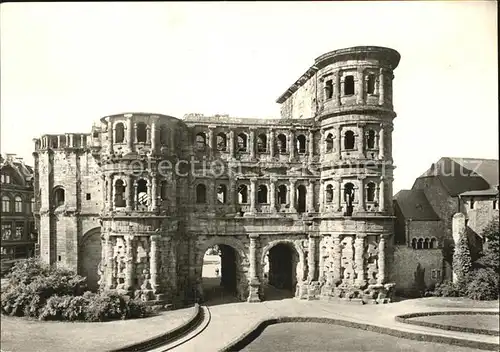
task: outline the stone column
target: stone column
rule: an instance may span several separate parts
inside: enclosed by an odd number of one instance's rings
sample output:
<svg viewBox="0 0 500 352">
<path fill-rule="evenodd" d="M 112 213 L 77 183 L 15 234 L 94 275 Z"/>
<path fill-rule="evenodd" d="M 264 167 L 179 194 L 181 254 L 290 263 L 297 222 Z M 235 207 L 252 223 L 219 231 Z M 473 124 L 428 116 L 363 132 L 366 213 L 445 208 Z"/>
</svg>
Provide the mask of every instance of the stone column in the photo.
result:
<svg viewBox="0 0 500 352">
<path fill-rule="evenodd" d="M 130 291 L 133 289 L 133 271 L 134 267 L 133 260 L 133 248 L 134 236 L 132 235 L 125 235 L 126 251 L 126 266 L 125 271 L 126 269 L 125 276 L 125 290 Z"/>
<path fill-rule="evenodd" d="M 59 148 L 63 147 L 61 145 L 61 135 L 59 135 L 57 136 L 58 144 L 58 148 Z"/>
<path fill-rule="evenodd" d="M 126 135 L 127 141 L 127 145 L 130 152 L 134 151 L 133 150 L 134 138 L 134 127 L 132 121 L 132 116 L 131 114 L 127 114 L 126 116 L 127 130 L 127 137 Z"/>
<path fill-rule="evenodd" d="M 379 80 L 379 105 L 384 105 L 385 101 L 385 86 L 384 88 L 385 82 L 385 77 L 383 68 L 380 69 Z"/>
<path fill-rule="evenodd" d="M 146 143 L 151 142 L 151 129 L 149 125 L 147 125 L 146 128 Z"/>
<path fill-rule="evenodd" d="M 251 178 L 250 181 L 250 213 L 253 214 L 256 212 L 256 207 L 255 209 L 256 201 L 255 197 L 256 193 L 256 185 L 257 179 L 255 178 Z"/>
<path fill-rule="evenodd" d="M 324 180 L 320 180 L 320 184 L 319 199 L 319 210 L 320 214 L 324 213 L 325 194 Z"/>
<path fill-rule="evenodd" d="M 233 178 L 230 174 L 229 181 L 228 200 L 231 208 L 230 212 L 235 212 L 237 207 L 237 206 L 236 183 L 234 177 Z"/>
<path fill-rule="evenodd" d="M 158 278 L 158 262 L 159 252 L 158 241 L 160 236 L 156 235 L 152 235 L 150 238 L 151 242 L 150 251 L 150 273 L 151 285 L 154 294 L 157 294 L 159 289 Z"/>
<path fill-rule="evenodd" d="M 101 210 L 103 213 L 106 209 L 107 205 L 107 199 L 106 180 L 106 176 L 105 174 L 101 174 L 100 177 L 101 181 L 101 187 L 102 201 L 103 201 Z"/>
<path fill-rule="evenodd" d="M 364 123 L 360 123 L 359 125 L 358 123 L 358 133 L 357 146 L 358 152 L 361 157 L 363 157 L 365 156 L 364 151 L 364 129 L 365 125 Z"/>
<path fill-rule="evenodd" d="M 337 178 L 333 180 L 337 181 L 336 182 L 336 186 L 335 189 L 337 197 L 336 196 L 335 204 L 335 208 L 337 212 L 340 212 L 341 211 L 342 201 L 342 181 L 340 177 Z"/>
<path fill-rule="evenodd" d="M 385 280 L 385 235 L 381 233 L 380 237 L 378 249 L 378 267 L 377 284 L 382 285 L 380 284 L 384 284 Z"/>
<path fill-rule="evenodd" d="M 311 282 L 316 280 L 316 248 L 316 237 L 310 234 L 309 236 L 308 251 L 308 281 Z"/>
<path fill-rule="evenodd" d="M 334 96 L 336 106 L 340 106 L 341 105 L 340 92 L 340 75 L 338 71 L 334 72 L 334 77 L 333 94 L 333 98 Z"/>
<path fill-rule="evenodd" d="M 309 130 L 308 143 L 308 147 L 309 159 L 312 160 L 314 155 L 314 132 L 311 130 Z"/>
<path fill-rule="evenodd" d="M 309 180 L 307 192 L 307 212 L 311 213 L 315 212 L 314 203 L 314 180 Z"/>
<path fill-rule="evenodd" d="M 384 211 L 385 209 L 385 178 L 382 176 L 380 179 L 379 201 L 379 209 L 380 211 Z"/>
<path fill-rule="evenodd" d="M 336 136 L 337 148 L 336 148 L 337 150 L 335 151 L 339 160 L 342 159 L 342 140 L 341 131 L 341 127 L 339 124 L 336 129 Z"/>
<path fill-rule="evenodd" d="M 269 151 L 271 158 L 273 158 L 275 153 L 274 149 L 275 145 L 274 140 L 274 130 L 270 128 L 268 141 L 269 145 Z"/>
<path fill-rule="evenodd" d="M 337 233 L 332 235 L 333 241 L 333 280 L 335 284 L 340 283 L 341 279 L 341 257 L 342 259 L 341 250 L 341 243 L 340 234 Z"/>
<path fill-rule="evenodd" d="M 156 154 L 156 120 L 153 120 L 151 123 L 151 154 L 154 155 Z"/>
<path fill-rule="evenodd" d="M 113 242 L 109 232 L 105 234 L 106 262 L 105 260 L 106 266 L 106 271 L 105 269 L 106 280 L 106 288 L 111 289 L 113 289 L 115 280 L 114 275 L 114 269 L 113 246 Z"/>
<path fill-rule="evenodd" d="M 249 295 L 247 301 L 250 302 L 260 302 L 259 292 L 260 288 L 260 283 L 258 275 L 258 266 L 257 245 L 257 241 L 260 235 L 256 234 L 250 234 L 249 237 L 250 241 L 249 252 L 249 259 L 250 263 L 249 272 Z"/>
<path fill-rule="evenodd" d="M 255 132 L 254 128 L 250 128 L 249 137 L 249 144 L 250 158 L 252 161 L 255 160 Z"/>
<path fill-rule="evenodd" d="M 113 154 L 114 133 L 113 126 L 110 118 L 107 123 L 108 143 L 108 148 L 109 154 Z M 74 146 L 73 141 L 73 137 L 71 133 L 69 136 L 70 143 L 70 147 L 72 147 Z"/>
<path fill-rule="evenodd" d="M 209 159 L 212 159 L 214 154 L 214 144 L 215 146 L 214 139 L 214 130 L 215 126 L 214 125 L 210 125 L 209 127 L 208 125 L 209 130 L 208 137 L 209 157 Z"/>
<path fill-rule="evenodd" d="M 151 211 L 156 211 L 157 209 L 157 178 L 156 174 L 153 173 L 151 176 Z"/>
<path fill-rule="evenodd" d="M 358 177 L 358 186 L 359 190 L 358 195 L 358 200 L 357 211 L 361 212 L 365 211 L 365 202 L 364 183 L 365 176 L 361 175 L 359 176 Z"/>
<path fill-rule="evenodd" d="M 151 178 L 148 178 L 147 187 L 147 198 L 148 210 L 151 206 L 152 202 L 152 187 Z"/>
<path fill-rule="evenodd" d="M 384 124 L 380 124 L 379 139 L 379 159 L 384 159 L 385 155 L 384 140 Z"/>
<path fill-rule="evenodd" d="M 362 287 L 365 285 L 365 281 L 364 258 L 364 234 L 357 234 L 354 245 L 355 253 L 355 260 L 356 284 L 358 287 Z"/>
<path fill-rule="evenodd" d="M 290 130 L 289 135 L 289 160 L 290 162 L 294 161 L 295 157 L 295 135 L 294 130 Z"/>
<path fill-rule="evenodd" d="M 108 203 L 107 203 L 109 211 L 112 211 L 114 207 L 114 191 L 113 178 L 110 174 L 106 175 L 107 185 L 107 190 Z"/>
<path fill-rule="evenodd" d="M 270 209 L 272 213 L 276 213 L 277 210 L 276 205 L 276 184 L 277 180 L 275 177 L 271 177 L 270 180 Z"/>
<path fill-rule="evenodd" d="M 138 208 L 139 201 L 138 198 L 138 193 L 137 188 L 138 190 L 138 185 L 136 181 L 135 180 L 133 184 L 134 188 L 134 195 L 133 193 L 134 200 L 134 204 L 133 206 L 136 211 Z"/>
<path fill-rule="evenodd" d="M 289 195 L 290 205 L 289 211 L 294 213 L 296 212 L 295 203 L 295 195 L 296 191 L 295 187 L 296 181 L 295 179 L 290 179 Z"/>
<path fill-rule="evenodd" d="M 133 126 L 133 131 L 132 142 L 133 144 L 136 140 L 137 142 L 137 123 L 134 123 Z"/>
<path fill-rule="evenodd" d="M 320 145 L 319 149 L 320 155 L 320 160 L 323 160 L 326 152 L 326 148 L 325 135 L 326 134 L 324 129 L 321 129 L 320 132 Z"/>
<path fill-rule="evenodd" d="M 364 102 L 364 75 L 363 70 L 365 70 L 361 67 L 358 67 L 357 72 L 357 88 L 358 92 L 356 102 L 358 104 L 363 104 Z"/>
<path fill-rule="evenodd" d="M 235 131 L 231 130 L 229 132 L 229 150 L 230 158 L 233 159 L 235 155 L 235 145 L 234 136 L 234 132 Z"/>
<path fill-rule="evenodd" d="M 131 190 L 133 181 L 133 177 L 130 175 L 128 175 L 127 178 L 127 183 L 125 187 L 125 197 L 126 207 L 126 211 L 131 211 L 132 209 L 132 197 Z"/>
</svg>

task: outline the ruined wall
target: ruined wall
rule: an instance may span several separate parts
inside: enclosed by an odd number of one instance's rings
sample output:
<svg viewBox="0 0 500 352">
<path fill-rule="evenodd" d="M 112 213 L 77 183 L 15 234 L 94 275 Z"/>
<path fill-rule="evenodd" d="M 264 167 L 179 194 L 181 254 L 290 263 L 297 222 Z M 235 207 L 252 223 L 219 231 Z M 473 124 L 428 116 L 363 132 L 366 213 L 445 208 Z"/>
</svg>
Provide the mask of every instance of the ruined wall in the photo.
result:
<svg viewBox="0 0 500 352">
<path fill-rule="evenodd" d="M 295 91 L 285 102 L 281 104 L 281 118 L 288 119 L 305 119 L 312 118 L 316 115 L 317 99 L 317 82 L 316 75 L 314 75 Z"/>
<path fill-rule="evenodd" d="M 463 204 L 462 208 L 468 220 L 467 226 L 477 235 L 481 236 L 485 226 L 495 218 L 499 216 L 498 206 L 497 204 L 494 210 L 494 201 L 496 200 L 498 204 L 498 199 L 498 198 L 489 196 L 481 197 L 475 196 L 473 209 L 471 208 L 470 199 Z"/>
</svg>

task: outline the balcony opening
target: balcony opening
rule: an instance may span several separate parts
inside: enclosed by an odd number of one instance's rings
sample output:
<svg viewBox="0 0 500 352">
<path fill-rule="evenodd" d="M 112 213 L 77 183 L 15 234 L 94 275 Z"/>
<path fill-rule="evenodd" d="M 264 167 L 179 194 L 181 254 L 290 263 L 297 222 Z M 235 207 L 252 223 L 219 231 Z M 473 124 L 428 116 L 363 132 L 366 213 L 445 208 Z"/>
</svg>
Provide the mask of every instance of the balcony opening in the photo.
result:
<svg viewBox="0 0 500 352">
<path fill-rule="evenodd" d="M 307 190 L 305 186 L 303 185 L 299 185 L 297 189 L 297 211 L 300 213 L 302 213 L 306 211 L 306 202 Z"/>
<path fill-rule="evenodd" d="M 278 188 L 278 204 L 286 204 L 287 202 L 287 189 L 286 185 L 280 185 Z"/>
<path fill-rule="evenodd" d="M 375 185 L 373 182 L 369 182 L 367 185 L 367 201 L 369 202 L 373 202 L 375 199 Z"/>
<path fill-rule="evenodd" d="M 375 77 L 373 74 L 369 74 L 367 80 L 367 93 L 370 94 L 374 94 L 375 90 Z"/>
<path fill-rule="evenodd" d="M 344 149 L 346 150 L 350 150 L 354 149 L 355 143 L 355 136 L 353 131 L 347 130 L 344 136 Z"/>
<path fill-rule="evenodd" d="M 141 179 L 137 181 L 137 199 L 138 205 L 147 206 L 149 205 L 148 189 L 147 182 L 145 179 Z"/>
<path fill-rule="evenodd" d="M 240 133 L 237 138 L 238 152 L 246 152 L 247 150 L 247 144 L 248 140 L 247 139 L 247 135 L 243 133 Z"/>
<path fill-rule="evenodd" d="M 369 130 L 366 137 L 366 141 L 367 149 L 374 149 L 375 145 L 375 131 L 373 130 Z"/>
<path fill-rule="evenodd" d="M 277 137 L 277 148 L 279 153 L 282 154 L 286 153 L 287 151 L 287 146 L 286 148 L 287 140 L 286 135 L 280 134 Z"/>
<path fill-rule="evenodd" d="M 333 81 L 331 80 L 329 80 L 325 82 L 325 99 L 331 99 L 333 96 Z"/>
<path fill-rule="evenodd" d="M 160 145 L 164 146 L 167 145 L 168 135 L 168 131 L 166 126 L 165 125 L 161 125 L 159 132 L 160 134 Z"/>
<path fill-rule="evenodd" d="M 238 189 L 238 200 L 239 204 L 244 204 L 248 203 L 248 187 L 245 185 L 240 185 Z"/>
<path fill-rule="evenodd" d="M 267 136 L 264 134 L 260 134 L 257 139 L 257 152 L 260 153 L 266 153 L 267 151 Z"/>
<path fill-rule="evenodd" d="M 347 183 L 344 187 L 344 201 L 346 205 L 346 210 L 345 215 L 348 216 L 352 216 L 353 210 L 353 206 L 355 195 L 354 185 L 351 183 Z"/>
<path fill-rule="evenodd" d="M 227 189 L 226 185 L 222 184 L 217 187 L 217 202 L 220 204 L 225 204 L 227 201 Z"/>
<path fill-rule="evenodd" d="M 344 82 L 344 95 L 348 96 L 350 95 L 354 95 L 355 90 L 354 89 L 354 76 L 350 75 L 348 76 L 346 76 Z"/>
<path fill-rule="evenodd" d="M 206 142 L 206 137 L 205 133 L 201 132 L 197 134 L 195 139 L 196 149 L 199 151 L 203 151 L 205 150 Z"/>
<path fill-rule="evenodd" d="M 297 138 L 297 149 L 299 154 L 305 154 L 306 152 L 306 137 L 303 135 L 299 135 Z"/>
<path fill-rule="evenodd" d="M 147 140 L 147 126 L 145 123 L 141 122 L 139 123 L 137 123 L 136 138 L 137 142 L 141 143 L 145 143 Z"/>
<path fill-rule="evenodd" d="M 268 198 L 267 200 L 268 195 L 268 191 L 267 186 L 263 185 L 261 185 L 258 187 L 257 198 L 259 204 L 268 203 Z"/>
<path fill-rule="evenodd" d="M 330 132 L 327 136 L 325 141 L 326 145 L 326 152 L 332 152 L 333 150 L 333 136 Z"/>
<path fill-rule="evenodd" d="M 115 207 L 125 207 L 126 200 L 125 199 L 125 185 L 123 181 L 124 180 L 118 179 L 115 183 Z"/>
<path fill-rule="evenodd" d="M 216 139 L 217 151 L 220 151 L 225 152 L 227 149 L 227 139 L 226 134 L 221 132 L 221 133 L 218 134 Z"/>
<path fill-rule="evenodd" d="M 333 200 L 333 186 L 331 185 L 327 185 L 325 195 L 325 202 L 327 203 L 331 203 Z"/>
</svg>

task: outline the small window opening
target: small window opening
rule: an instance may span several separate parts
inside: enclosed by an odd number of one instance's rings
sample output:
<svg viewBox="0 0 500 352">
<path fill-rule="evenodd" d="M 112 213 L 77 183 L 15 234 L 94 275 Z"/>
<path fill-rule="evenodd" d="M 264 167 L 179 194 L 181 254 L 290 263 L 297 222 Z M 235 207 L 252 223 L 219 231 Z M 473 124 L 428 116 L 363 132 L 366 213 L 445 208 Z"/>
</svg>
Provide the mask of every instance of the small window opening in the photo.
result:
<svg viewBox="0 0 500 352">
<path fill-rule="evenodd" d="M 257 143 L 257 152 L 260 153 L 266 153 L 267 151 L 267 137 L 265 134 L 261 134 L 258 136 Z"/>
<path fill-rule="evenodd" d="M 248 203 L 248 189 L 246 185 L 240 185 L 238 189 L 238 199 L 240 204 L 244 204 Z"/>
<path fill-rule="evenodd" d="M 166 126 L 165 125 L 161 125 L 163 126 L 160 126 L 160 132 L 159 130 L 160 136 L 160 145 L 164 146 L 167 144 L 168 136 L 168 131 Z"/>
<path fill-rule="evenodd" d="M 93 132 L 93 138 L 98 138 L 99 137 L 99 133 L 97 132 Z"/>
<path fill-rule="evenodd" d="M 226 134 L 224 133 L 219 133 L 217 136 L 217 140 L 216 142 L 218 151 L 226 151 L 227 149 L 227 141 Z"/>
<path fill-rule="evenodd" d="M 411 243 L 412 243 L 411 245 L 413 249 L 417 249 L 417 240 L 414 238 L 413 238 Z"/>
<path fill-rule="evenodd" d="M 325 82 L 325 98 L 327 99 L 331 99 L 333 96 L 333 81 L 331 80 L 329 80 Z"/>
<path fill-rule="evenodd" d="M 375 90 L 375 77 L 373 74 L 369 74 L 368 76 L 367 83 L 367 93 L 370 94 L 374 94 Z"/>
<path fill-rule="evenodd" d="M 350 75 L 348 76 L 346 76 L 344 82 L 344 95 L 353 95 L 354 93 L 354 76 Z"/>
<path fill-rule="evenodd" d="M 287 202 L 287 189 L 286 185 L 280 185 L 278 188 L 278 204 L 286 204 Z"/>
<path fill-rule="evenodd" d="M 140 142 L 145 143 L 147 140 L 147 125 L 144 123 L 141 122 L 137 124 L 137 134 L 136 139 L 137 137 L 137 142 L 142 143 Z"/>
<path fill-rule="evenodd" d="M 493 209 L 496 210 L 498 209 L 498 205 L 497 200 L 493 200 Z"/>
<path fill-rule="evenodd" d="M 206 203 L 206 188 L 204 184 L 198 184 L 196 188 L 196 203 L 201 204 L 202 204 Z"/>
<path fill-rule="evenodd" d="M 91 200 L 91 193 L 86 193 L 86 200 Z"/>
<path fill-rule="evenodd" d="M 346 204 L 346 214 L 347 216 L 351 216 L 353 212 L 353 204 L 355 195 L 354 186 L 352 183 L 347 183 L 344 187 L 344 200 Z"/>
<path fill-rule="evenodd" d="M 63 188 L 59 188 L 55 190 L 55 206 L 58 207 L 65 204 L 65 192 Z"/>
<path fill-rule="evenodd" d="M 367 134 L 366 144 L 368 149 L 373 149 L 375 146 L 375 131 L 373 130 L 369 130 Z"/>
<path fill-rule="evenodd" d="M 196 149 L 199 151 L 203 151 L 205 150 L 206 142 L 206 137 L 204 133 L 201 132 L 196 135 Z"/>
<path fill-rule="evenodd" d="M 268 191 L 267 186 L 263 185 L 259 185 L 257 195 L 258 203 L 263 204 L 261 203 L 265 203 L 269 202 L 267 200 Z"/>
<path fill-rule="evenodd" d="M 125 199 L 124 195 L 125 191 L 125 186 L 124 181 L 120 179 L 116 181 L 115 186 L 115 206 L 118 207 L 124 207 L 125 205 Z"/>
<path fill-rule="evenodd" d="M 326 203 L 331 203 L 333 200 L 333 186 L 331 185 L 327 185 L 325 195 L 326 200 L 325 198 Z"/>
<path fill-rule="evenodd" d="M 223 204 L 225 204 L 227 200 L 227 189 L 226 185 L 222 184 L 218 186 L 217 191 L 217 199 L 218 203 Z"/>
<path fill-rule="evenodd" d="M 123 143 L 124 141 L 124 135 L 125 135 L 124 131 L 124 127 L 123 123 L 117 123 L 115 126 L 115 143 Z"/>
<path fill-rule="evenodd" d="M 278 152 L 282 154 L 287 152 L 287 146 L 286 148 L 287 140 L 286 135 L 280 134 L 277 136 L 277 140 Z"/>
<path fill-rule="evenodd" d="M 329 133 L 325 141 L 326 145 L 326 152 L 332 152 L 333 148 L 333 137 L 331 133 Z"/>
<path fill-rule="evenodd" d="M 432 238 L 430 242 L 429 248 L 432 249 L 437 248 L 437 240 L 434 238 Z"/>
<path fill-rule="evenodd" d="M 303 154 L 306 153 L 306 137 L 303 135 L 299 135 L 297 138 L 297 146 L 298 152 L 299 154 Z"/>
<path fill-rule="evenodd" d="M 373 182 L 369 182 L 367 186 L 367 201 L 369 202 L 373 202 L 375 199 L 375 185 Z"/>
<path fill-rule="evenodd" d="M 472 196 L 470 199 L 470 209 L 474 209 L 475 204 L 475 200 Z"/>
<path fill-rule="evenodd" d="M 417 245 L 417 249 L 423 249 L 423 244 L 424 242 L 422 238 L 420 238 L 419 240 L 418 238 Z"/>
<path fill-rule="evenodd" d="M 347 132 L 346 130 L 344 141 L 344 147 L 346 150 L 350 150 L 354 149 L 355 143 L 355 139 L 354 132 L 349 130 Z"/>
<path fill-rule="evenodd" d="M 147 182 L 147 181 L 143 179 L 139 179 L 137 183 L 137 200 L 139 205 L 141 205 L 145 206 L 149 205 L 149 199 L 147 191 L 148 191 Z"/>
<path fill-rule="evenodd" d="M 246 134 L 242 133 L 240 134 L 239 134 L 237 138 L 238 144 L 238 152 L 246 152 L 247 150 L 247 138 Z"/>
</svg>

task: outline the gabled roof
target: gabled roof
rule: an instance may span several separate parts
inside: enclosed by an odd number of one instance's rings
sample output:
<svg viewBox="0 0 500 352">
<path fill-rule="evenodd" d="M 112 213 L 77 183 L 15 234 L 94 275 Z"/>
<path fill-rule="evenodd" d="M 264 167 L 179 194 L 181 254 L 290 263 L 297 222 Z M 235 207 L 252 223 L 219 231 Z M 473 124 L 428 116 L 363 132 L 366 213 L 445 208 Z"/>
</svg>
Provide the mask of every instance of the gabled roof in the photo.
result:
<svg viewBox="0 0 500 352">
<path fill-rule="evenodd" d="M 430 220 L 428 221 L 440 220 L 440 219 L 433 209 L 425 195 L 424 191 L 420 190 L 401 190 L 394 196 L 394 200 L 397 204 L 402 214 L 405 219 L 418 220 Z"/>
<path fill-rule="evenodd" d="M 34 174 L 33 168 L 27 165 L 20 159 L 15 159 L 13 154 L 7 154 L 6 157 L 1 157 L 0 169 L 9 168 L 14 170 L 15 177 L 22 186 L 25 186 L 27 182 L 32 181 Z"/>
<path fill-rule="evenodd" d="M 465 192 L 491 190 L 496 190 L 498 185 L 498 160 L 488 159 L 458 158 L 444 157 L 437 162 L 432 164 L 430 168 L 418 178 L 431 177 L 435 177 L 440 180 L 444 187 L 451 196 L 457 196 Z"/>
</svg>

